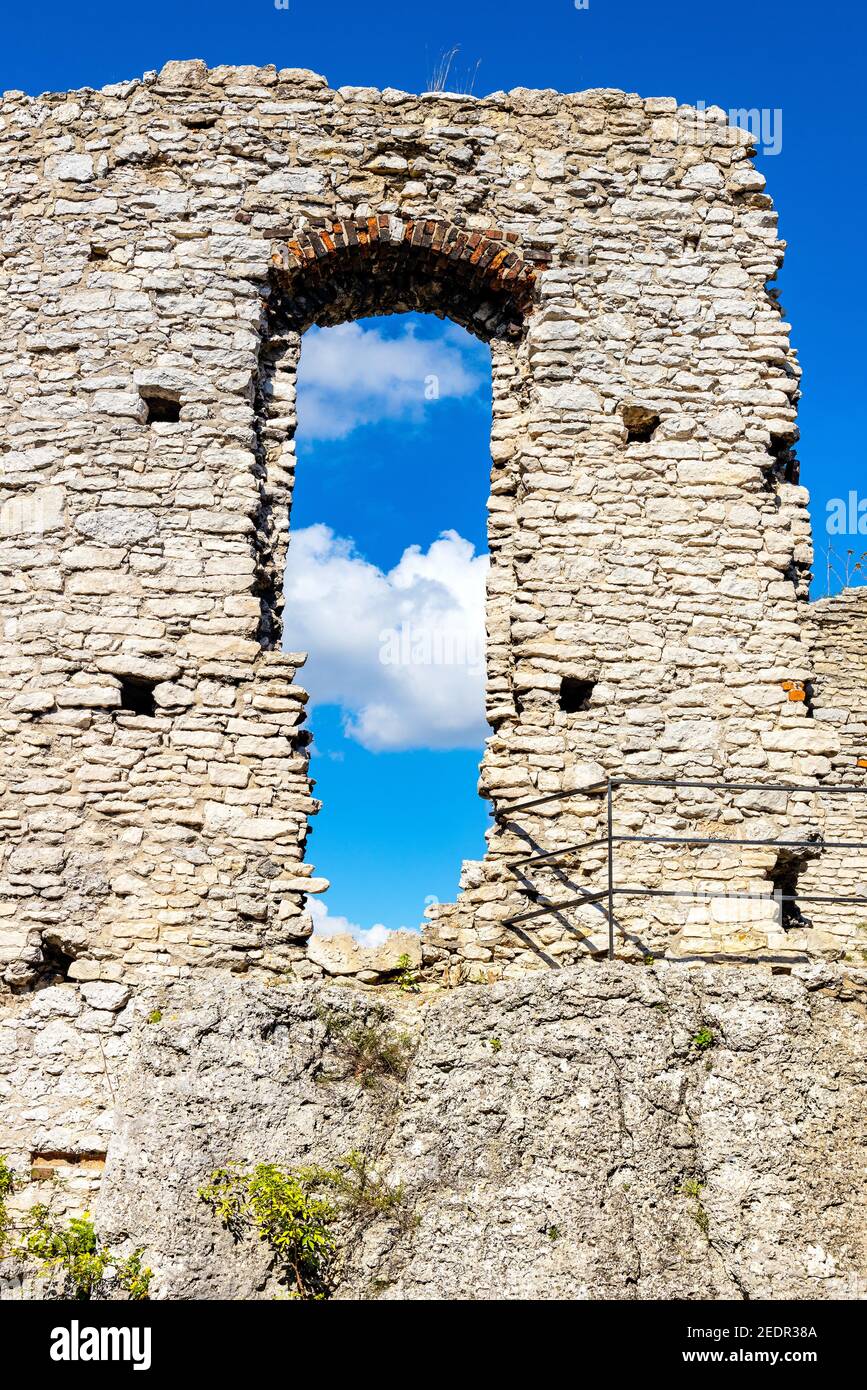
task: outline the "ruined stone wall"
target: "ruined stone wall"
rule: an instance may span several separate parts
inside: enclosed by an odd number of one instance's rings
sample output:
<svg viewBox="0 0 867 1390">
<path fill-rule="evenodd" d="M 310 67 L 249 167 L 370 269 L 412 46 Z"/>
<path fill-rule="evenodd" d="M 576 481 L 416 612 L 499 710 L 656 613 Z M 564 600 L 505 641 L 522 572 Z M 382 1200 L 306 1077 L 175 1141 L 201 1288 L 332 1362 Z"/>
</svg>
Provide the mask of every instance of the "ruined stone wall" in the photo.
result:
<svg viewBox="0 0 867 1390">
<path fill-rule="evenodd" d="M 329 87 L 312 72 L 206 67 L 191 61 L 106 89 L 32 98 L 9 92 L 0 107 L 3 184 L 0 511 L 2 826 L 0 948 L 6 981 L 18 989 L 45 978 L 133 982 L 208 965 L 307 974 L 305 892 L 322 888 L 304 854 L 312 800 L 299 655 L 279 651 L 280 592 L 294 459 L 294 380 L 301 335 L 308 324 L 415 306 L 449 314 L 492 342 L 494 376 L 490 521 L 488 740 L 480 785 L 496 808 L 612 775 L 806 781 L 831 774 L 838 732 L 797 698 L 814 675 L 803 629 L 810 550 L 806 497 L 791 458 L 799 370 L 769 281 L 782 260 L 775 215 L 749 159 L 748 137 L 712 114 L 615 91 L 498 93 L 484 98 Z M 596 794 L 495 824 L 484 864 L 468 866 L 458 904 L 438 910 L 426 945 L 428 963 L 455 976 L 524 969 L 600 948 L 599 905 L 508 926 L 514 914 L 596 891 L 605 875 L 598 848 L 549 869 L 516 867 L 517 858 L 598 838 L 605 810 Z M 755 888 L 763 900 L 746 926 L 709 906 L 661 899 L 618 900 L 618 951 L 792 953 L 770 906 L 772 851 L 623 847 L 621 869 L 634 884 Z M 631 831 L 772 833 L 817 818 L 813 799 L 628 788 L 618 795 L 617 822 Z M 561 709 L 562 679 L 584 682 L 585 697 Z"/>
<path fill-rule="evenodd" d="M 677 837 L 677 844 L 618 843 L 617 882 L 686 896 L 616 899 L 617 953 L 766 959 L 859 954 L 861 910 L 836 907 L 786 923 L 774 898 L 781 851 L 763 845 L 693 846 L 688 836 L 850 838 L 856 819 L 828 789 L 863 782 L 864 603 L 850 593 L 808 608 L 809 522 L 792 452 L 798 369 L 769 280 L 782 259 L 775 219 L 743 134 L 674 103 L 611 91 L 457 96 L 330 88 L 314 73 L 188 64 L 107 89 L 32 98 L 8 92 L 0 105 L 0 315 L 0 967 L 0 1147 L 22 1180 L 10 1204 L 15 1224 L 48 1192 L 56 1215 L 94 1205 L 108 1240 L 145 1244 L 163 1296 L 256 1296 L 273 1288 L 261 1251 L 235 1251 L 194 1196 L 208 1165 L 234 1160 L 331 1161 L 359 1146 L 405 1183 L 420 1224 L 373 1223 L 338 1291 L 345 1296 L 851 1297 L 863 1275 L 863 1228 L 854 1188 L 861 985 L 838 967 L 756 968 L 586 966 L 464 993 L 384 996 L 418 1047 L 406 1085 L 369 1093 L 334 1071 L 323 1010 L 367 1011 L 369 995 L 321 989 L 319 970 L 365 973 L 322 941 L 308 953 L 306 895 L 326 886 L 304 854 L 312 797 L 301 654 L 280 651 L 282 584 L 294 467 L 295 373 L 306 327 L 410 307 L 446 314 L 492 343 L 493 381 L 488 614 L 488 741 L 479 784 L 497 812 L 484 862 L 466 864 L 458 902 L 438 907 L 424 939 L 428 976 L 454 982 L 558 965 L 605 948 L 605 777 L 727 781 L 726 791 L 624 784 L 613 798 L 616 831 Z M 849 854 L 826 849 L 796 867 L 800 892 L 859 892 Z M 525 800 L 578 788 L 569 801 L 510 811 Z M 267 973 L 278 988 L 228 979 L 225 972 Z M 545 867 L 520 860 L 590 842 Z M 796 795 L 760 790 L 776 780 L 807 787 Z M 707 1057 L 691 1041 L 702 1027 L 715 1035 Z M 565 901 L 564 909 L 517 923 L 511 918 Z"/>
</svg>

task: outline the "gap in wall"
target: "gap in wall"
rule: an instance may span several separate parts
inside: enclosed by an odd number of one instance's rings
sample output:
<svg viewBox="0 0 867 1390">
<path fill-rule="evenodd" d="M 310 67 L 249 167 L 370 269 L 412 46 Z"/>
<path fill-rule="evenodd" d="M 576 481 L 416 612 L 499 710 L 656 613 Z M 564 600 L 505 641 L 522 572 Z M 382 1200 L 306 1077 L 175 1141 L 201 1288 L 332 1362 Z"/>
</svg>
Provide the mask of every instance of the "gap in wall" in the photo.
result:
<svg viewBox="0 0 867 1390">
<path fill-rule="evenodd" d="M 477 793 L 478 767 L 488 729 L 484 716 L 484 597 L 486 570 L 486 511 L 490 482 L 491 372 L 489 347 L 463 329 L 426 313 L 386 315 L 306 332 L 302 340 L 298 385 L 297 467 L 286 576 L 283 647 L 311 654 L 298 679 L 311 693 L 308 726 L 312 733 L 310 773 L 323 808 L 312 820 L 306 859 L 333 885 L 325 895 L 308 900 L 318 930 L 353 928 L 375 944 L 385 928 L 418 927 L 430 901 L 455 899 L 462 859 L 482 858 L 489 811 Z"/>
</svg>

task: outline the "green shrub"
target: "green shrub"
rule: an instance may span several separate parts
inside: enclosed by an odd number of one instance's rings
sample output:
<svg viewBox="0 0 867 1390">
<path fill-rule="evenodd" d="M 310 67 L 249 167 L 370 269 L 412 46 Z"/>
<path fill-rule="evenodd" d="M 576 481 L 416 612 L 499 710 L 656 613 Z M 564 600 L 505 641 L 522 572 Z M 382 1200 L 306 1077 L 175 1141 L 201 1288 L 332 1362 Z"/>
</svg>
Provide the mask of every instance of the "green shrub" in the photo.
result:
<svg viewBox="0 0 867 1390">
<path fill-rule="evenodd" d="M 147 1299 L 152 1271 L 142 1264 L 142 1247 L 125 1259 L 115 1256 L 108 1247 L 100 1242 L 88 1212 L 70 1219 L 65 1226 L 57 1224 L 45 1204 L 37 1204 L 31 1210 L 22 1237 L 11 1253 L 21 1261 L 34 1263 L 40 1277 L 46 1278 L 52 1291 L 48 1296 L 79 1301 L 89 1301 L 105 1295 L 109 1270 L 114 1272 L 113 1285 L 125 1291 L 132 1300 Z"/>
<path fill-rule="evenodd" d="M 335 1168 L 330 1170 L 318 1167 L 302 1170 L 305 1177 L 330 1189 L 343 1200 L 350 1211 L 366 1216 L 377 1215 L 400 1206 L 405 1200 L 405 1191 L 403 1185 L 391 1186 L 375 1172 L 368 1157 L 356 1149 L 337 1162 Z"/>
<path fill-rule="evenodd" d="M 31 1208 L 19 1239 L 10 1245 L 11 1225 L 5 1200 L 19 1184 L 4 1155 L 0 1155 L 0 1257 L 7 1255 L 26 1267 L 32 1265 L 36 1274 L 48 1281 L 45 1297 L 89 1301 L 105 1296 L 111 1274 L 111 1289 L 120 1288 L 133 1300 L 148 1299 L 152 1270 L 142 1262 L 143 1247 L 139 1247 L 128 1257 L 119 1257 L 99 1241 L 88 1212 L 72 1218 L 64 1225 L 58 1223 L 45 1204 L 36 1204 Z"/>
<path fill-rule="evenodd" d="M 387 1079 L 400 1081 L 405 1078 L 412 1055 L 411 1040 L 405 1033 L 396 1033 L 391 1026 L 387 1012 L 380 1005 L 370 1011 L 364 1019 L 327 1012 L 321 1016 L 326 1029 L 326 1034 L 346 1069 L 344 1075 L 356 1080 L 362 1087 L 370 1089 Z"/>
<path fill-rule="evenodd" d="M 410 993 L 418 993 L 420 988 L 417 974 L 412 967 L 409 955 L 405 953 L 398 958 L 396 981 L 402 991 Z"/>
<path fill-rule="evenodd" d="M 391 1186 L 376 1173 L 368 1156 L 354 1149 L 329 1169 L 315 1164 L 289 1172 L 265 1162 L 246 1172 L 232 1165 L 213 1173 L 209 1184 L 199 1189 L 199 1197 L 209 1204 L 237 1241 L 251 1230 L 270 1247 L 277 1270 L 288 1286 L 290 1299 L 319 1300 L 330 1298 L 336 1274 L 337 1242 L 333 1226 L 341 1218 L 345 1238 L 351 1243 L 377 1216 L 393 1211 L 403 1231 L 418 1223 L 407 1207 L 404 1185 Z"/>
<path fill-rule="evenodd" d="M 6 1199 L 14 1192 L 16 1184 L 15 1175 L 9 1167 L 6 1155 L 0 1155 L 0 1258 L 4 1254 L 9 1230 L 9 1220 Z"/>
<path fill-rule="evenodd" d="M 335 1248 L 331 1225 L 336 1213 L 332 1204 L 315 1193 L 321 1184 L 312 1173 L 286 1173 L 272 1163 L 262 1163 L 246 1173 L 230 1166 L 212 1173 L 210 1183 L 199 1189 L 199 1197 L 212 1207 L 226 1228 L 239 1240 L 250 1227 L 269 1246 L 277 1264 L 290 1287 L 290 1296 L 301 1300 L 319 1300 L 329 1297 Z"/>
</svg>

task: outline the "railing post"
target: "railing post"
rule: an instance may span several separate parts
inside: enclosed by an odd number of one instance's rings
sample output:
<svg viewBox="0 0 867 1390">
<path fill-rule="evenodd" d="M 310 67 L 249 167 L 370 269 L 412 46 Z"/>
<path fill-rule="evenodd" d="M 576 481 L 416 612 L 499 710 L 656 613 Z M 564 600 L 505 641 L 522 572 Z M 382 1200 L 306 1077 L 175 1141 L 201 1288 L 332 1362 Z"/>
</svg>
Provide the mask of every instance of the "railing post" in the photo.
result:
<svg viewBox="0 0 867 1390">
<path fill-rule="evenodd" d="M 607 787 L 607 829 L 608 853 L 608 960 L 614 960 L 614 877 L 613 854 L 613 818 L 612 779 L 609 777 Z"/>
</svg>

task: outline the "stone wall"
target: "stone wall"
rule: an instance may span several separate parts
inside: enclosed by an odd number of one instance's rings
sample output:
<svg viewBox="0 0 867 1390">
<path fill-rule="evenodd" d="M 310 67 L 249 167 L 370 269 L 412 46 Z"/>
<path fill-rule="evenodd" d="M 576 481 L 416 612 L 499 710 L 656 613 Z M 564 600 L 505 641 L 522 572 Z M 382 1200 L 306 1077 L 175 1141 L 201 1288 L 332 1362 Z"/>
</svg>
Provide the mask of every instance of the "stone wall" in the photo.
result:
<svg viewBox="0 0 867 1390">
<path fill-rule="evenodd" d="M 485 98 L 330 87 L 312 72 L 172 63 L 136 82 L 38 98 L 7 92 L 0 107 L 3 186 L 0 516 L 2 823 L 0 950 L 7 984 L 20 989 L 48 976 L 129 982 L 187 974 L 200 965 L 307 975 L 305 894 L 326 887 L 304 855 L 312 798 L 299 655 L 279 651 L 281 583 L 294 462 L 294 382 L 301 336 L 308 324 L 415 307 L 447 314 L 492 342 L 493 407 L 488 618 L 488 741 L 479 785 L 498 811 L 484 864 L 467 866 L 458 903 L 438 909 L 426 945 L 428 966 L 453 976 L 527 969 L 602 948 L 605 924 L 597 902 L 515 925 L 516 914 L 595 893 L 605 876 L 597 847 L 550 866 L 519 866 L 519 858 L 598 839 L 605 808 L 595 794 L 511 818 L 509 804 L 612 776 L 815 782 L 834 774 L 839 728 L 813 718 L 802 694 L 815 675 L 804 629 L 810 548 L 806 501 L 792 453 L 799 370 L 773 289 L 783 246 L 745 135 L 716 114 L 616 91 L 496 93 Z M 686 885 L 691 899 L 619 899 L 616 948 L 623 953 L 790 955 L 812 947 L 782 931 L 771 901 L 773 850 L 622 847 L 621 869 L 634 886 Z M 619 791 L 617 822 L 630 833 L 711 834 L 722 824 L 745 839 L 821 821 L 815 800 L 636 788 Z M 746 923 L 717 902 L 735 887 L 759 895 Z"/>
<path fill-rule="evenodd" d="M 15 1173 L 25 1180 L 8 1203 L 13 1222 L 19 1226 L 33 1203 L 48 1202 L 59 1217 L 91 1208 L 98 1190 L 113 1128 L 117 1078 L 122 1060 L 126 1059 L 132 1011 L 128 1008 L 131 990 L 122 985 L 99 981 L 76 984 L 64 981 L 5 1001 L 0 1018 L 0 1150 Z"/>
<path fill-rule="evenodd" d="M 822 836 L 827 846 L 816 856 L 807 858 L 797 876 L 796 891 L 803 900 L 802 911 L 812 921 L 811 940 L 858 962 L 867 961 L 867 900 L 867 875 L 867 844 L 867 792 L 864 773 L 867 768 L 867 716 L 864 709 L 867 686 L 867 588 L 855 587 L 813 603 L 809 611 L 809 635 L 815 674 L 810 694 L 814 718 L 820 726 L 834 729 L 840 745 L 822 795 Z"/>
<path fill-rule="evenodd" d="M 365 1153 L 378 1180 L 405 1187 L 400 1206 L 340 1229 L 341 1265 L 334 1294 L 342 1298 L 839 1299 L 863 1296 L 865 1271 L 863 1080 L 865 974 L 824 965 L 796 967 L 788 977 L 763 966 L 585 964 L 485 987 L 464 986 L 428 1000 L 317 984 L 268 987 L 219 974 L 142 989 L 107 1022 L 120 1000 L 92 996 L 95 986 L 66 984 L 38 992 L 42 1058 L 44 1143 L 67 1144 L 73 1114 L 86 1115 L 108 1157 L 94 1214 L 99 1231 L 118 1251 L 143 1243 L 157 1298 L 270 1298 L 282 1290 L 262 1242 L 234 1241 L 197 1194 L 199 1185 L 226 1162 L 331 1166 L 352 1149 Z M 413 1057 L 405 1079 L 361 1087 L 328 1030 L 333 1014 L 410 1037 Z M 111 1137 L 86 1104 L 92 1081 L 104 1086 L 104 1071 L 90 1051 L 95 1027 L 103 1040 L 117 1109 Z M 33 1181 L 17 1195 L 18 1211 L 45 1194 L 44 1184 Z M 17 1079 L 26 1078 L 24 1043 Z M 45 1081 L 49 1051 L 56 1070 Z"/>
<path fill-rule="evenodd" d="M 865 916 L 858 904 L 780 905 L 779 895 L 858 896 L 863 858 L 827 843 L 860 839 L 861 803 L 832 789 L 864 786 L 864 597 L 848 593 L 808 608 L 809 521 L 793 451 L 799 372 L 772 281 L 784 249 L 745 135 L 712 113 L 615 91 L 497 93 L 485 98 L 330 87 L 315 73 L 181 64 L 111 88 L 33 98 L 8 92 L 0 104 L 0 316 L 0 779 L 0 1148 L 24 1180 L 12 1203 L 15 1221 L 47 1193 L 58 1213 L 93 1205 L 109 1240 L 146 1243 L 162 1296 L 257 1296 L 274 1288 L 262 1251 L 236 1250 L 194 1197 L 201 1175 L 226 1160 L 330 1161 L 359 1147 L 405 1185 L 419 1225 L 375 1222 L 355 1236 L 342 1296 L 847 1297 L 863 1272 L 854 1058 L 864 1038 L 860 977 L 795 957 L 861 957 Z M 407 1081 L 362 1091 L 350 1076 L 336 1079 L 323 1010 L 370 1013 L 371 993 L 323 988 L 320 972 L 380 978 L 347 943 L 308 945 L 307 896 L 328 887 L 304 852 L 314 800 L 301 654 L 281 651 L 282 591 L 295 459 L 295 376 L 305 328 L 408 308 L 445 314 L 491 343 L 493 386 L 489 535 L 487 741 L 479 788 L 495 810 L 484 862 L 466 864 L 457 902 L 437 907 L 424 936 L 424 993 L 379 992 L 417 1050 Z M 615 899 L 617 954 L 767 960 L 738 969 L 570 962 L 606 951 L 606 780 L 615 776 L 614 831 L 670 839 L 617 841 L 617 886 L 655 890 Z M 531 971 L 545 975 L 443 994 L 435 985 Z M 751 841 L 814 837 L 806 857 Z M 392 972 L 408 941 L 393 939 L 381 969 Z M 702 1027 L 715 1035 L 707 1055 L 691 1041 Z"/>
</svg>

